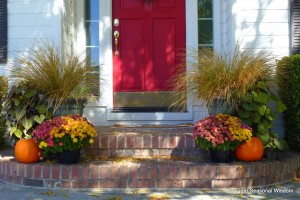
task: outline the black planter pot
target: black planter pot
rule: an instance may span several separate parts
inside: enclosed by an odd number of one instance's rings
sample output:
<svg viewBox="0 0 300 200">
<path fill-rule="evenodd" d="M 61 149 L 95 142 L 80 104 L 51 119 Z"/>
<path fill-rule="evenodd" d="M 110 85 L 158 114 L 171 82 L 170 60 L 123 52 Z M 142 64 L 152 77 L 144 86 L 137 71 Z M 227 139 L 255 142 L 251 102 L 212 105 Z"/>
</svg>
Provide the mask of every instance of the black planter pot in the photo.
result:
<svg viewBox="0 0 300 200">
<path fill-rule="evenodd" d="M 73 151 L 65 151 L 58 153 L 58 163 L 61 164 L 75 164 L 79 163 L 80 157 L 80 149 L 77 149 Z"/>
<path fill-rule="evenodd" d="M 209 150 L 210 153 L 211 161 L 215 163 L 229 163 L 234 161 L 234 151 L 223 151 L 212 149 Z"/>
<path fill-rule="evenodd" d="M 225 114 L 229 114 L 229 115 L 234 113 L 234 108 L 227 103 L 225 103 L 225 100 L 221 99 L 217 99 L 213 101 L 213 103 L 209 106 L 208 107 L 208 113 L 209 115 L 213 115 L 222 113 Z"/>
<path fill-rule="evenodd" d="M 67 115 L 78 114 L 82 116 L 83 114 L 83 110 L 85 106 L 86 100 L 82 100 L 68 99 L 68 100 L 62 103 L 54 112 L 52 111 L 55 109 L 52 107 L 51 106 L 50 111 L 53 112 L 53 115 L 55 117 L 57 117 Z"/>
</svg>

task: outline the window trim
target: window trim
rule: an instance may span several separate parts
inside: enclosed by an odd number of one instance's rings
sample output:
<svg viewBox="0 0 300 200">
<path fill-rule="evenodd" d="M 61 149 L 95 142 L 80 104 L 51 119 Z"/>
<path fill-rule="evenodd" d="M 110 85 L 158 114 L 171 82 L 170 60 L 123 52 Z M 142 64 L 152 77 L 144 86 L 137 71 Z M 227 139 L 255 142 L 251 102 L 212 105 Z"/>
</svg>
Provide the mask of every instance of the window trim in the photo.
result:
<svg viewBox="0 0 300 200">
<path fill-rule="evenodd" d="M 0 63 L 6 63 L 7 61 L 8 51 L 7 47 L 8 43 L 8 18 L 7 14 L 8 14 L 7 4 L 7 0 L 2 0 L 0 3 Z"/>
</svg>

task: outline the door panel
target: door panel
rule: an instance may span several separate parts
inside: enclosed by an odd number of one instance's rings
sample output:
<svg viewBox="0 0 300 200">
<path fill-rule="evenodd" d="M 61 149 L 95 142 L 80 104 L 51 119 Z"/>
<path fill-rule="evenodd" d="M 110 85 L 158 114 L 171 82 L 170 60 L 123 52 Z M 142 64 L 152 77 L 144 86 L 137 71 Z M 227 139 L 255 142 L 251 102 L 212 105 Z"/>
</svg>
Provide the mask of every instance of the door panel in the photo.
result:
<svg viewBox="0 0 300 200">
<path fill-rule="evenodd" d="M 121 78 L 121 84 L 118 84 L 119 88 L 118 91 L 139 91 L 143 90 L 144 86 L 144 69 L 143 52 L 141 51 L 143 48 L 143 41 L 142 37 L 143 33 L 143 24 L 142 20 L 121 20 L 120 25 L 120 33 L 123 33 L 120 37 L 120 52 L 119 56 L 121 63 L 120 64 L 119 75 L 117 76 Z M 122 36 L 126 35 L 126 38 Z"/>
<path fill-rule="evenodd" d="M 153 22 L 153 38 L 154 50 L 155 48 L 154 54 L 153 73 L 152 77 L 154 78 L 153 82 L 154 86 L 153 90 L 167 90 L 170 88 L 166 84 L 166 77 L 170 77 L 174 74 L 176 62 L 175 64 L 175 53 L 174 49 L 176 49 L 176 39 L 175 35 L 176 27 L 176 21 L 172 19 L 154 19 Z"/>
<path fill-rule="evenodd" d="M 167 108 L 171 102 L 170 95 L 176 93 L 168 83 L 168 81 L 176 72 L 176 66 L 179 62 L 176 58 L 176 54 L 185 47 L 185 0 L 150 0 L 149 2 L 145 0 L 113 0 L 113 20 L 118 19 L 120 24 L 113 24 L 113 32 L 118 31 L 120 36 L 116 39 L 113 34 L 113 62 L 114 104 L 114 108 L 136 109 Z M 148 99 L 155 99 L 152 101 Z"/>
</svg>

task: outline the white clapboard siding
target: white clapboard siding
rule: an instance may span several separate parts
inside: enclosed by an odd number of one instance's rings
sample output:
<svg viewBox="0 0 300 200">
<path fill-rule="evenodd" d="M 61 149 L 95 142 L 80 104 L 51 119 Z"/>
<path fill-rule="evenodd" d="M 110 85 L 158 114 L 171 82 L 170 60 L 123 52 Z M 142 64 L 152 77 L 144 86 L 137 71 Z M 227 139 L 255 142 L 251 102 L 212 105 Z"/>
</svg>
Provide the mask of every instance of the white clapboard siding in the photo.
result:
<svg viewBox="0 0 300 200">
<path fill-rule="evenodd" d="M 285 36 L 289 35 L 289 24 L 287 23 L 242 23 L 241 26 L 242 28 L 240 33 L 241 35 L 262 36 Z"/>
<path fill-rule="evenodd" d="M 289 48 L 289 36 L 249 36 L 247 35 L 242 37 L 238 40 L 240 40 L 242 44 L 246 44 L 248 47 L 257 48 L 266 48 L 270 49 L 283 48 Z"/>
<path fill-rule="evenodd" d="M 29 26 L 33 27 L 42 26 L 52 26 L 53 24 L 53 19 L 50 17 L 44 14 L 32 14 L 34 13 L 28 14 L 24 14 L 16 13 L 14 14 L 9 14 L 8 22 L 10 27 L 18 27 Z"/>
<path fill-rule="evenodd" d="M 261 49 L 267 49 L 273 52 L 278 58 L 289 55 L 290 49 L 290 23 L 289 16 L 290 18 L 289 0 L 253 0 L 249 1 L 243 0 L 225 0 L 227 1 L 231 1 L 232 7 L 232 20 L 227 24 L 231 24 L 232 28 L 232 41 L 228 42 L 231 44 L 231 49 L 235 44 L 239 40 L 245 48 Z"/>
<path fill-rule="evenodd" d="M 258 9 L 256 10 L 265 9 L 274 10 L 281 9 L 285 9 L 285 10 L 289 9 L 289 1 L 283 0 L 238 0 L 233 8 L 234 9 L 236 8 L 240 10 L 249 10 L 249 9 L 253 10 Z"/>
<path fill-rule="evenodd" d="M 235 13 L 235 17 L 239 23 L 250 23 L 248 22 L 265 23 L 269 22 L 274 23 L 288 23 L 289 21 L 289 14 L 288 10 L 240 10 L 239 12 Z"/>
<path fill-rule="evenodd" d="M 13 58 L 20 52 L 24 52 L 34 45 L 35 45 L 36 41 L 40 39 L 53 41 L 59 44 L 61 39 L 61 10 L 63 1 L 57 0 L 8 0 L 8 46 L 9 58 Z"/>
<path fill-rule="evenodd" d="M 34 13 L 39 14 L 48 14 L 49 16 L 52 14 L 53 10 L 53 5 L 52 0 L 23 0 L 15 1 L 9 0 L 8 7 L 11 13 L 15 13 L 30 14 Z"/>
</svg>

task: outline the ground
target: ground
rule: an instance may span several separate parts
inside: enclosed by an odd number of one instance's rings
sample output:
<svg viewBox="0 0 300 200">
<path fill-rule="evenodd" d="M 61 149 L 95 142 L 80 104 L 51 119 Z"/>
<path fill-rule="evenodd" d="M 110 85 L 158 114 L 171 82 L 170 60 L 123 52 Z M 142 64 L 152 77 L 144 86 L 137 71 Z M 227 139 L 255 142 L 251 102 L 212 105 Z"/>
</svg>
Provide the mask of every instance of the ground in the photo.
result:
<svg viewBox="0 0 300 200">
<path fill-rule="evenodd" d="M 0 200 L 60 200 L 66 199 L 79 200 L 131 200 L 163 200 L 167 199 L 180 200 L 196 200 L 223 199 L 227 200 L 252 199 L 278 199 L 282 200 L 289 199 L 300 199 L 300 183 L 295 181 L 284 184 L 261 188 L 251 189 L 229 189 L 207 190 L 202 189 L 166 190 L 131 189 L 123 190 L 118 190 L 114 189 L 110 190 L 90 190 L 86 191 L 64 190 L 55 190 L 19 187 L 0 183 Z"/>
</svg>

